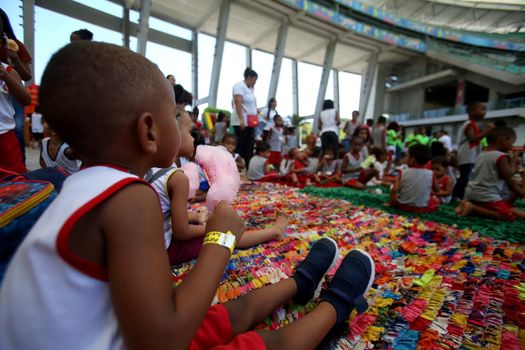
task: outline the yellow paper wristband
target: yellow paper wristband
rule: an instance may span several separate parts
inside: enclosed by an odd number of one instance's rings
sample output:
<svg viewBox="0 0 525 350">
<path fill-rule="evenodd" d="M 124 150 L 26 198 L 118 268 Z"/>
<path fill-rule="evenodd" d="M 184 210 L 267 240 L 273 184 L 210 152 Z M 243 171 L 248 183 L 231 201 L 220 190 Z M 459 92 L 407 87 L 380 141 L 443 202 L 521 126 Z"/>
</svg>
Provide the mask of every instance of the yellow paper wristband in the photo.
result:
<svg viewBox="0 0 525 350">
<path fill-rule="evenodd" d="M 207 232 L 204 238 L 203 245 L 208 244 L 217 244 L 222 246 L 226 248 L 230 251 L 230 254 L 232 254 L 235 247 L 236 241 L 236 237 L 229 231 L 224 233 L 217 231 L 211 231 Z"/>
</svg>

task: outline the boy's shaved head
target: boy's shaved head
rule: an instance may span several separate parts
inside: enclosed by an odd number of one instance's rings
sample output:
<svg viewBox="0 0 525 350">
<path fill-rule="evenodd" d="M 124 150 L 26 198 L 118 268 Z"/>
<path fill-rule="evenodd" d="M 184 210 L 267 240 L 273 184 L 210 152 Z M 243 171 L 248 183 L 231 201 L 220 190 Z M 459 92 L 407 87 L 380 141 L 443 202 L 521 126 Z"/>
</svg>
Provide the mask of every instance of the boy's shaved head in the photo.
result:
<svg viewBox="0 0 525 350">
<path fill-rule="evenodd" d="M 44 72 L 39 93 L 39 97 L 42 113 L 53 130 L 81 156 L 89 157 L 103 153 L 105 148 L 115 139 L 115 135 L 122 131 L 133 131 L 133 122 L 144 112 L 156 113 L 158 106 L 157 101 L 166 94 L 166 80 L 155 64 L 143 57 L 127 49 L 111 44 L 84 41 L 69 44 L 53 55 Z"/>
</svg>

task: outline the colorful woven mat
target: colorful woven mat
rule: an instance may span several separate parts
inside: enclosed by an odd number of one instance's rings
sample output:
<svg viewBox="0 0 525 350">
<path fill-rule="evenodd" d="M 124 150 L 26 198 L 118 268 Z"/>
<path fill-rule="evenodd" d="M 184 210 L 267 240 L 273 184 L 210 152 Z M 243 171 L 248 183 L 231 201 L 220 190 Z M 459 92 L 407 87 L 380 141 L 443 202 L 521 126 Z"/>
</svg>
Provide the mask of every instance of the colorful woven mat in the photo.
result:
<svg viewBox="0 0 525 350">
<path fill-rule="evenodd" d="M 291 276 L 295 265 L 305 257 L 311 244 L 324 235 L 337 240 L 342 257 L 351 249 L 358 247 L 369 252 L 376 262 L 376 277 L 373 287 L 367 296 L 371 307 L 362 315 L 352 314 L 346 324 L 329 335 L 320 347 L 327 349 L 514 349 L 525 348 L 525 245 L 495 240 L 472 231 L 434 222 L 428 222 L 416 217 L 411 218 L 395 215 L 371 208 L 357 207 L 344 200 L 315 197 L 281 185 L 257 183 L 244 185 L 234 206 L 242 215 L 248 227 L 261 227 L 272 222 L 278 210 L 290 216 L 290 225 L 285 239 L 244 250 L 236 250 L 228 265 L 214 302 L 224 303 L 250 291 Z M 317 304 L 315 300 L 304 306 L 291 303 L 276 311 L 255 328 L 275 329 L 286 325 L 302 316 Z M 173 275 L 180 281 L 191 268 L 192 263 L 173 268 Z M 327 281 L 334 272 L 335 268 L 328 273 Z"/>
<path fill-rule="evenodd" d="M 312 195 L 330 198 L 338 198 L 347 200 L 356 205 L 380 209 L 387 212 L 397 214 L 408 216 L 412 216 L 416 215 L 428 221 L 433 221 L 468 229 L 497 238 L 517 242 L 525 243 L 525 221 L 521 220 L 517 220 L 512 222 L 498 221 L 477 217 L 459 217 L 454 210 L 457 203 L 446 205 L 442 204 L 436 212 L 425 214 L 414 214 L 392 207 L 384 206 L 388 199 L 389 188 L 381 187 L 372 188 L 369 192 L 345 187 L 331 188 L 324 188 L 306 187 L 301 191 Z M 525 203 L 518 201 L 514 204 L 520 208 L 525 210 Z"/>
</svg>

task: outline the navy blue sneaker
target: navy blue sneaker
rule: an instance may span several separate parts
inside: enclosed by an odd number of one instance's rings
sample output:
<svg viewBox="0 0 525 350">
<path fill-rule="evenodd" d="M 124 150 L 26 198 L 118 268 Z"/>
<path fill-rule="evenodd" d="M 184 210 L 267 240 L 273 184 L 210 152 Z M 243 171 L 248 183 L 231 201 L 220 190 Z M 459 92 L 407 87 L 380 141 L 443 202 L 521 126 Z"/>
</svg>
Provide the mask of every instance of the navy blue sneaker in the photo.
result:
<svg viewBox="0 0 525 350">
<path fill-rule="evenodd" d="M 314 243 L 307 256 L 298 266 L 293 277 L 297 285 L 297 293 L 293 300 L 297 303 L 303 304 L 312 299 L 318 289 L 320 289 L 321 281 L 328 270 L 333 266 L 337 259 L 339 250 L 338 249 L 337 244 L 332 238 L 323 238 Z"/>
<path fill-rule="evenodd" d="M 375 277 L 375 268 L 373 259 L 368 253 L 361 250 L 352 250 L 346 255 L 334 276 L 321 300 L 328 302 L 333 305 L 337 313 L 337 325 L 347 320 L 354 306 L 360 314 L 368 309 L 368 304 L 364 296 L 371 287 Z"/>
</svg>

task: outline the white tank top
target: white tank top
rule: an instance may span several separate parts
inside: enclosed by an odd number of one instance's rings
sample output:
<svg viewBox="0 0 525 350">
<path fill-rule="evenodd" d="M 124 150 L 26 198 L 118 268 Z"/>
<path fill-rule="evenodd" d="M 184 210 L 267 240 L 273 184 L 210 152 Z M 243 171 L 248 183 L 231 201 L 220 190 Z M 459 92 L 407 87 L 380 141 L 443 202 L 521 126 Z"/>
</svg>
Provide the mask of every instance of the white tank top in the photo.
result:
<svg viewBox="0 0 525 350">
<path fill-rule="evenodd" d="M 282 127 L 278 128 L 272 125 L 271 130 L 271 135 L 268 141 L 268 145 L 269 144 L 271 148 L 270 150 L 273 152 L 282 152 L 282 146 L 284 138 L 283 133 L 284 129 Z"/>
<path fill-rule="evenodd" d="M 144 181 L 133 175 L 107 166 L 97 166 L 88 168 L 70 176 L 65 182 L 61 192 L 35 224 L 16 252 L 8 268 L 0 290 L 0 349 L 38 349 L 42 350 L 69 349 L 123 349 L 123 341 L 114 312 L 105 269 L 75 255 L 69 248 L 67 242 L 71 227 L 92 208 L 101 203 L 111 195 L 129 184 Z"/>
<path fill-rule="evenodd" d="M 13 98 L 9 91 L 5 82 L 0 78 L 0 134 L 3 134 L 15 128 L 15 118 L 14 120 L 15 111 L 13 105 Z M 9 72 L 12 68 L 8 68 L 9 66 L 2 62 L 0 62 L 5 69 Z"/>
<path fill-rule="evenodd" d="M 176 171 L 183 171 L 175 167 L 168 171 L 150 184 L 154 188 L 158 195 L 163 215 L 163 220 L 164 239 L 167 250 L 171 242 L 172 236 L 171 213 L 171 198 L 169 197 L 168 184 L 169 179 Z M 161 168 L 152 168 L 154 174 L 163 169 Z"/>
<path fill-rule="evenodd" d="M 409 168 L 402 171 L 401 175 L 400 186 L 398 194 L 398 201 L 403 204 L 415 207 L 423 208 L 428 206 L 429 201 L 432 189 L 433 173 L 431 170 L 420 168 Z"/>
<path fill-rule="evenodd" d="M 320 133 L 321 135 L 326 132 L 330 131 L 336 133 L 338 136 L 339 130 L 339 128 L 337 124 L 336 115 L 336 110 L 334 109 L 327 109 L 320 112 L 320 118 L 322 122 L 322 128 Z"/>
<path fill-rule="evenodd" d="M 75 159 L 71 160 L 65 154 L 65 150 L 69 147 L 67 143 L 62 143 L 58 151 L 55 159 L 53 159 L 49 153 L 49 145 L 50 137 L 42 139 L 41 156 L 47 168 L 48 167 L 53 167 L 57 166 L 61 168 L 67 172 L 67 173 L 72 174 L 76 172 L 80 169 L 81 163 L 79 160 Z"/>
<path fill-rule="evenodd" d="M 465 192 L 465 199 L 473 201 L 484 202 L 498 201 L 503 199 L 503 196 L 508 197 L 504 192 L 508 192 L 505 181 L 500 178 L 497 167 L 497 163 L 502 159 L 508 157 L 507 153 L 495 150 L 482 152 L 478 157 L 475 164 L 472 178 L 469 182 Z"/>
<path fill-rule="evenodd" d="M 347 158 L 348 162 L 348 167 L 351 168 L 357 168 L 361 166 L 361 164 L 365 159 L 366 158 L 363 152 L 359 152 L 359 157 L 357 158 L 350 152 L 349 152 L 344 156 Z M 345 182 L 352 179 L 358 179 L 360 175 L 360 171 L 355 171 L 357 172 L 343 174 L 343 182 Z"/>
</svg>

